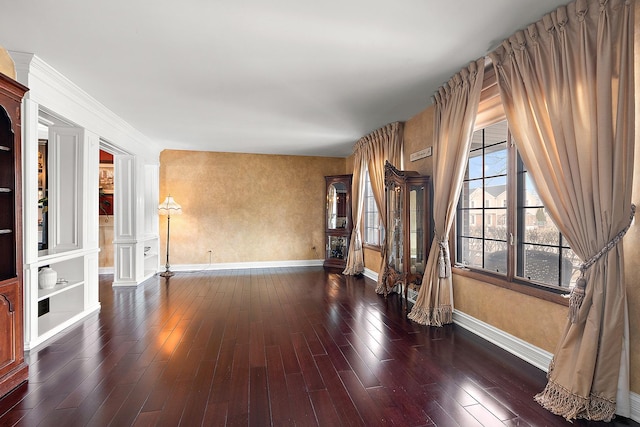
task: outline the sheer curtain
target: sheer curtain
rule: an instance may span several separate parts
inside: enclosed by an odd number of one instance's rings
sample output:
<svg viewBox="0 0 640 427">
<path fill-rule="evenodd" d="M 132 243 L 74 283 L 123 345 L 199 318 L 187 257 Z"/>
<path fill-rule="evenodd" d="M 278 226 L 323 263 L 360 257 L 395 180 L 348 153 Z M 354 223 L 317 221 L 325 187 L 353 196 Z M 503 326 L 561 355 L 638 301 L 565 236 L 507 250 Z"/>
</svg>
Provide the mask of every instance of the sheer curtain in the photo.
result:
<svg viewBox="0 0 640 427">
<path fill-rule="evenodd" d="M 361 138 L 356 144 L 354 150 L 354 183 L 356 179 L 356 173 L 360 188 L 364 180 L 365 163 L 368 170 L 373 194 L 378 208 L 381 225 L 386 228 L 386 216 L 384 188 L 384 165 L 387 160 L 396 165 L 400 163 L 402 157 L 403 143 L 403 132 L 404 126 L 402 122 L 393 122 Z M 362 248 L 361 225 L 357 231 L 358 236 L 354 236 L 356 232 L 355 228 L 351 240 L 352 244 L 348 254 L 347 267 L 343 274 L 358 274 L 364 270 L 364 262 L 359 272 L 350 269 L 350 260 L 354 251 L 353 257 L 354 263 L 362 258 Z M 386 244 L 382 241 L 381 248 L 382 262 L 376 292 L 380 293 L 380 283 L 386 257 Z M 363 202 L 362 197 L 362 187 L 358 200 L 358 205 L 353 204 L 353 211 L 358 213 L 357 223 L 362 221 Z M 353 241 L 360 242 L 360 255 L 356 254 L 357 248 Z"/>
<path fill-rule="evenodd" d="M 495 67 L 505 112 L 519 151 L 536 184 L 540 196 L 550 215 L 574 251 L 582 259 L 581 277 L 571 293 L 570 316 L 550 366 L 547 387 L 535 398 L 543 407 L 568 419 L 610 420 L 618 408 L 618 413 L 629 416 L 627 309 L 622 240 L 634 211 L 631 201 L 634 147 L 633 37 L 632 2 L 621 0 L 578 0 L 547 15 L 540 21 L 517 33 L 490 55 Z"/>
<path fill-rule="evenodd" d="M 437 326 L 452 323 L 453 301 L 450 258 L 448 244 L 448 236 L 453 222 L 468 158 L 472 134 L 479 103 L 484 73 L 484 58 L 474 62 L 454 76 L 435 95 L 435 139 L 433 170 L 434 199 L 433 210 L 435 235 L 429 254 L 422 284 L 414 306 L 409 314 L 409 318 L 421 324 Z"/>
</svg>

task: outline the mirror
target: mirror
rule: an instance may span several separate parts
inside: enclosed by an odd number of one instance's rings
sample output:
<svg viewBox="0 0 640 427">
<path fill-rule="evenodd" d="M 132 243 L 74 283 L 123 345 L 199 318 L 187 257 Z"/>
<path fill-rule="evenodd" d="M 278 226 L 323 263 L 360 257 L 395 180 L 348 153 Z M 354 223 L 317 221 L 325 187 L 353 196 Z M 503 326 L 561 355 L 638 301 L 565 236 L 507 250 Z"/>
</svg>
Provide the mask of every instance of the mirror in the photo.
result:
<svg viewBox="0 0 640 427">
<path fill-rule="evenodd" d="M 327 222 L 328 220 L 327 229 L 345 229 L 349 227 L 348 221 L 347 208 L 347 187 L 345 183 L 339 182 L 329 184 L 327 192 Z"/>
</svg>

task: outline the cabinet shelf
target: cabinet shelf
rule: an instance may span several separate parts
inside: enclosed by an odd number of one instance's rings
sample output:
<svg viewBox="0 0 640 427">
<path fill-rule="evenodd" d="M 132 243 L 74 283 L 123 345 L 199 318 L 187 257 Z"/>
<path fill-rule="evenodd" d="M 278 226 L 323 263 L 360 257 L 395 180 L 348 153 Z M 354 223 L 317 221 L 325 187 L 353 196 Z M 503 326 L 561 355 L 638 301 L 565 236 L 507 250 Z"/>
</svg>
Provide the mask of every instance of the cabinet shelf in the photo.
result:
<svg viewBox="0 0 640 427">
<path fill-rule="evenodd" d="M 83 285 L 85 281 L 76 281 L 74 282 L 70 282 L 62 284 L 57 284 L 54 288 L 48 289 L 38 289 L 38 302 L 51 297 Z"/>
<path fill-rule="evenodd" d="M 38 319 L 38 327 L 40 335 L 42 335 L 52 330 L 80 313 L 80 311 L 73 311 L 69 311 L 51 312 L 46 314 L 42 316 Z"/>
</svg>

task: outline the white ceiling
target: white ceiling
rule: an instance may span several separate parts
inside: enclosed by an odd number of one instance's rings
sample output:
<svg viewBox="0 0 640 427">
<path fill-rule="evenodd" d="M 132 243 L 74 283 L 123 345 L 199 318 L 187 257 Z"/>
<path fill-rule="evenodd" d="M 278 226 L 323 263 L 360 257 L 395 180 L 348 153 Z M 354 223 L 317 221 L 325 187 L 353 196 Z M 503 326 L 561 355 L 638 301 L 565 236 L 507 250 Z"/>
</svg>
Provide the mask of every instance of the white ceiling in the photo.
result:
<svg viewBox="0 0 640 427">
<path fill-rule="evenodd" d="M 470 61 L 482 57 L 505 38 L 568 0 L 183 0 L 62 0 L 56 1 L 0 0 L 0 44 L 9 50 L 34 53 L 163 148 L 179 149 L 346 157 L 357 139 L 375 129 L 396 120 L 407 120 L 430 105 L 433 92 Z"/>
</svg>

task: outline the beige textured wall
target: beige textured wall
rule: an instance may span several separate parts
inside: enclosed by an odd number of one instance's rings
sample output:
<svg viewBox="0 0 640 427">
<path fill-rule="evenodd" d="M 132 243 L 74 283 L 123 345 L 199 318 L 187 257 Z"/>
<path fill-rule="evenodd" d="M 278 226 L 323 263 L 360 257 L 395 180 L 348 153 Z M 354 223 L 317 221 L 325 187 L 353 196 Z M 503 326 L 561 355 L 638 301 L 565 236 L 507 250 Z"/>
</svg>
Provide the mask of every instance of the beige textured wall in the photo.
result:
<svg viewBox="0 0 640 427">
<path fill-rule="evenodd" d="M 421 150 L 429 147 L 433 147 L 434 116 L 435 110 L 434 106 L 430 106 L 409 120 L 405 122 L 404 133 L 404 169 L 418 172 L 423 175 L 432 175 L 434 155 L 411 162 L 410 155 Z"/>
<path fill-rule="evenodd" d="M 345 158 L 333 158 L 164 150 L 160 157 L 160 193 L 162 200 L 169 192 L 182 207 L 184 214 L 171 216 L 171 263 L 175 265 L 184 264 L 207 264 L 209 260 L 208 250 L 213 250 L 212 263 L 276 261 L 324 259 L 325 175 L 345 174 Z M 160 217 L 160 230 L 166 230 L 166 217 Z M 165 251 L 165 235 L 161 232 L 161 254 Z"/>
<path fill-rule="evenodd" d="M 4 47 L 0 46 L 0 73 L 1 73 L 15 80 L 16 79 L 16 75 L 14 62 L 10 56 L 8 52 Z"/>
</svg>

